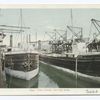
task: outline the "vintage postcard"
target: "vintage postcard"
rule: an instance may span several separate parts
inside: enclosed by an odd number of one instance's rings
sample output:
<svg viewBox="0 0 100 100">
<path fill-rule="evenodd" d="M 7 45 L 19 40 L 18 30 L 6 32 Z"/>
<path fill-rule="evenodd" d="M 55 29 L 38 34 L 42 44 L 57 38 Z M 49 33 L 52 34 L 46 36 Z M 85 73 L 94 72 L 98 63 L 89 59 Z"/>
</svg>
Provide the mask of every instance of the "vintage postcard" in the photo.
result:
<svg viewBox="0 0 100 100">
<path fill-rule="evenodd" d="M 14 5 L 4 5 L 0 5 L 0 95 L 100 95 L 100 5 L 87 5 L 77 4 L 72 5 L 62 4 L 34 4 Z"/>
</svg>

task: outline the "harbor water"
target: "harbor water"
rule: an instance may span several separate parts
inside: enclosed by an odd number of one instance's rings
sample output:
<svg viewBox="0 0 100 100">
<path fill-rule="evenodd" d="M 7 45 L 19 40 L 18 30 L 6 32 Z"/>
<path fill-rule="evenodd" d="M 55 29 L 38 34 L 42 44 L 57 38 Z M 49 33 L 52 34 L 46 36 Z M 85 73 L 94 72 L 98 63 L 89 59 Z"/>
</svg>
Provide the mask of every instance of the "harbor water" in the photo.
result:
<svg viewBox="0 0 100 100">
<path fill-rule="evenodd" d="M 85 78 L 87 77 L 82 77 L 78 75 L 77 74 L 77 78 L 76 80 L 75 74 L 70 73 L 64 70 L 63 68 L 55 66 L 48 64 L 46 64 L 42 62 L 40 62 L 40 70 L 38 75 L 31 80 L 29 81 L 27 81 L 19 79 L 6 75 L 7 87 L 10 88 L 96 88 L 100 87 L 100 83 L 95 81 L 91 79 Z"/>
</svg>

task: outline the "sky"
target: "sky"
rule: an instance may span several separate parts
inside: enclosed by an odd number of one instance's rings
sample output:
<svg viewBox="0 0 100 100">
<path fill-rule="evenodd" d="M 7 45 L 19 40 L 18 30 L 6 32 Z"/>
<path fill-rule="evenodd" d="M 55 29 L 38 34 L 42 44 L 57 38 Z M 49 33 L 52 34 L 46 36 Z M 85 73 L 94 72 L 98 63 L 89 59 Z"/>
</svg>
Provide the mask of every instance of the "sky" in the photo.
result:
<svg viewBox="0 0 100 100">
<path fill-rule="evenodd" d="M 31 34 L 31 41 L 36 41 L 36 32 L 37 34 L 37 40 L 47 40 L 51 38 L 44 32 L 48 32 L 51 36 L 53 34 L 49 33 L 56 29 L 66 30 L 67 25 L 71 25 L 71 9 L 65 8 L 59 9 L 61 8 L 53 9 L 47 9 L 33 8 L 27 8 L 29 9 L 24 8 L 23 10 L 22 8 L 22 20 L 23 26 L 28 27 L 30 27 L 30 29 L 25 29 L 25 32 L 23 32 L 23 41 L 26 41 L 27 35 L 25 34 Z M 88 8 L 74 8 L 73 10 L 72 8 L 73 22 L 73 26 L 83 27 L 83 36 L 86 37 L 90 37 L 90 33 L 91 19 L 93 18 L 99 20 L 100 20 L 100 9 L 94 8 L 92 9 Z M 0 25 L 13 25 L 18 26 L 20 23 L 20 9 L 16 8 L 18 9 L 1 9 L 0 12 Z M 20 37 L 22 36 L 18 33 L 13 33 L 14 37 L 13 41 L 15 46 L 19 40 L 20 42 Z M 9 44 L 9 37 L 10 33 L 6 33 L 6 38 L 5 36 L 4 42 L 5 44 Z M 69 39 L 72 35 L 72 34 L 69 30 L 67 31 Z M 59 33 L 62 34 L 63 34 L 63 32 Z"/>
</svg>

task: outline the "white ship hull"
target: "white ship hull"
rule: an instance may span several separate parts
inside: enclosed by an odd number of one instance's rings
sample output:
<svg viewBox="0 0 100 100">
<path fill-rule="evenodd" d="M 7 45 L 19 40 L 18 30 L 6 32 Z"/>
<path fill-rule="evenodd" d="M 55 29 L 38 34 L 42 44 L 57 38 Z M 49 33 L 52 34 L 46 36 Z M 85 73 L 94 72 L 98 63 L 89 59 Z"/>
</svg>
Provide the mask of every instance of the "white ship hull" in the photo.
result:
<svg viewBox="0 0 100 100">
<path fill-rule="evenodd" d="M 13 77 L 14 77 L 26 80 L 30 80 L 36 76 L 37 74 L 38 76 L 39 71 L 39 67 L 37 67 L 37 68 L 31 71 L 26 72 L 22 71 L 12 70 L 14 69 L 5 68 L 5 73 Z"/>
</svg>

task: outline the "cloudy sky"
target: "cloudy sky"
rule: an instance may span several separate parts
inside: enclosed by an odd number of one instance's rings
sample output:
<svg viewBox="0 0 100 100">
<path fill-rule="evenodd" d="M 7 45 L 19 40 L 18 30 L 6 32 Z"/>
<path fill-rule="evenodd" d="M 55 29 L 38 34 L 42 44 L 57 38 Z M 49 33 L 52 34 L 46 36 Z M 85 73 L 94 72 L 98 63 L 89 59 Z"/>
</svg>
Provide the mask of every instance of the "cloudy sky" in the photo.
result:
<svg viewBox="0 0 100 100">
<path fill-rule="evenodd" d="M 44 33 L 47 32 L 52 32 L 54 28 L 55 29 L 59 29 L 66 30 L 66 26 L 69 25 L 71 25 L 71 9 L 65 8 L 67 9 L 60 9 L 56 8 L 58 9 L 22 9 L 23 21 L 23 26 L 30 27 L 30 29 L 25 31 L 22 35 L 31 34 L 31 41 L 35 41 L 36 39 L 36 31 L 37 33 L 37 39 L 40 40 L 45 40 L 49 39 L 49 36 Z M 88 37 L 90 32 L 91 20 L 92 18 L 100 20 L 100 9 L 92 9 L 80 8 L 82 9 L 76 8 L 78 9 L 72 9 L 73 19 L 73 26 L 78 26 L 83 28 L 83 35 L 84 37 Z M 0 12 L 0 25 L 14 25 L 18 26 L 20 22 L 20 9 L 1 9 Z M 14 44 L 16 44 L 16 42 L 20 41 L 20 34 L 13 33 L 14 35 Z M 7 35 L 5 39 L 4 38 L 4 43 L 9 44 L 9 34 L 5 34 Z M 70 37 L 72 35 L 68 30 L 68 36 Z M 25 39 L 27 37 L 23 36 L 24 40 L 23 38 L 24 41 Z M 61 34 L 63 34 L 62 32 Z"/>
</svg>

